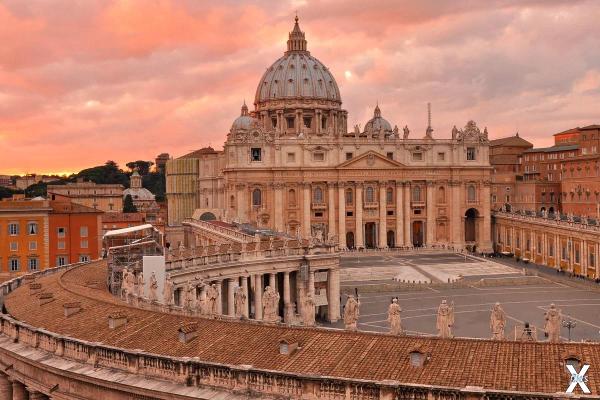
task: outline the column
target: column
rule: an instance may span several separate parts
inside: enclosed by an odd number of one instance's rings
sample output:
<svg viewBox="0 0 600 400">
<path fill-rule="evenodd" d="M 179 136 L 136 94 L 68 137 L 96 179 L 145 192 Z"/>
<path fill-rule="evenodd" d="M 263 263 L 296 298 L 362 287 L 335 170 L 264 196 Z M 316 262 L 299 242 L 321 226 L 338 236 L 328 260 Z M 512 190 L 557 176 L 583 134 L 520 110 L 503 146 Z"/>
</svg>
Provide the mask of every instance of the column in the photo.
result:
<svg viewBox="0 0 600 400">
<path fill-rule="evenodd" d="M 31 400 L 43 400 L 47 399 L 46 395 L 33 389 L 28 388 L 27 391 L 29 392 L 29 396 L 28 399 Z"/>
<path fill-rule="evenodd" d="M 434 204 L 434 182 L 430 181 L 427 181 L 426 186 L 426 202 L 427 200 L 426 209 L 427 216 L 426 237 L 426 242 L 429 247 L 435 242 L 435 213 L 436 215 Z"/>
<path fill-rule="evenodd" d="M 247 220 L 247 208 L 248 206 L 246 196 L 246 185 L 242 183 L 236 184 L 237 194 L 237 218 L 233 218 L 245 223 Z"/>
<path fill-rule="evenodd" d="M 345 198 L 345 186 L 340 182 L 338 185 L 338 229 L 339 233 L 338 238 L 340 248 L 346 248 L 346 221 Z"/>
<path fill-rule="evenodd" d="M 321 133 L 321 129 L 322 121 L 321 123 L 322 117 L 322 111 L 319 109 L 316 110 L 315 131 L 318 135 L 319 134 Z"/>
<path fill-rule="evenodd" d="M 303 312 L 303 306 L 304 306 L 303 302 L 305 294 L 304 289 L 304 282 L 303 282 L 300 270 L 296 271 L 296 291 L 297 307 L 297 311 L 301 316 Z"/>
<path fill-rule="evenodd" d="M 328 318 L 330 322 L 337 322 L 340 317 L 340 286 L 339 269 L 330 269 L 328 272 Z"/>
<path fill-rule="evenodd" d="M 270 273 L 269 276 L 269 286 L 273 289 L 277 291 L 276 282 L 276 274 L 274 273 Z"/>
<path fill-rule="evenodd" d="M 596 278 L 600 278 L 600 272 L 599 268 L 600 264 L 598 260 L 599 256 L 599 254 L 598 253 L 600 249 L 598 243 L 595 243 L 594 246 L 594 260 L 595 266 L 594 264 L 595 270 L 595 276 Z"/>
<path fill-rule="evenodd" d="M 7 375 L 1 374 L 0 375 L 0 400 L 12 400 L 13 396 L 12 384 L 9 379 Z"/>
<path fill-rule="evenodd" d="M 557 234 L 554 235 L 555 244 L 554 249 L 555 247 L 555 253 L 554 251 L 555 256 L 555 260 L 556 268 L 560 270 L 561 269 L 560 262 L 561 264 L 562 254 L 562 250 L 560 246 L 560 236 Z"/>
<path fill-rule="evenodd" d="M 461 238 L 461 226 L 462 220 L 460 217 L 460 183 L 455 181 L 450 182 L 452 200 L 451 203 L 451 224 L 452 237 L 451 235 L 453 246 L 462 248 L 463 242 L 463 238 Z"/>
<path fill-rule="evenodd" d="M 274 229 L 278 232 L 285 232 L 283 221 L 283 189 L 284 185 L 280 183 L 276 183 L 273 185 L 274 189 L 274 201 L 275 205 L 274 209 Z"/>
<path fill-rule="evenodd" d="M 402 225 L 403 215 L 403 187 L 401 182 L 396 182 L 396 188 L 395 186 L 396 194 L 396 210 L 395 239 L 395 243 L 396 247 L 403 246 L 404 244 L 404 234 Z"/>
<path fill-rule="evenodd" d="M 307 290 L 307 294 L 311 294 L 314 299 L 315 293 L 315 271 L 311 269 L 309 272 L 308 284 Z"/>
<path fill-rule="evenodd" d="M 248 279 L 245 275 L 241 278 L 242 282 L 242 289 L 246 299 L 246 306 L 243 311 L 243 316 L 246 318 L 250 317 L 249 316 L 249 296 L 248 283 Z"/>
<path fill-rule="evenodd" d="M 404 216 L 403 214 L 404 220 L 404 242 L 405 246 L 412 246 L 411 233 L 411 208 L 410 195 L 411 197 L 410 188 L 410 182 L 404 182 Z"/>
<path fill-rule="evenodd" d="M 336 226 L 335 219 L 336 221 L 335 206 L 335 184 L 332 182 L 328 182 L 328 232 L 327 239 L 336 235 Z"/>
<path fill-rule="evenodd" d="M 216 309 L 217 315 L 223 315 L 223 302 L 222 291 L 223 281 L 217 281 L 217 290 L 218 294 L 216 302 Z"/>
<path fill-rule="evenodd" d="M 262 274 L 258 274 L 254 276 L 255 282 L 254 289 L 255 287 L 255 297 L 254 295 L 255 300 L 254 304 L 255 308 L 255 320 L 262 320 L 263 316 L 262 301 L 263 283 L 262 278 Z"/>
<path fill-rule="evenodd" d="M 285 271 L 283 279 L 283 291 L 284 313 L 284 323 L 288 323 L 292 322 L 294 315 L 293 305 L 291 304 L 290 285 L 290 271 Z"/>
<path fill-rule="evenodd" d="M 236 286 L 236 279 L 230 277 L 227 281 L 228 286 L 227 295 L 227 312 L 229 316 L 235 316 L 235 298 L 234 294 Z"/>
<path fill-rule="evenodd" d="M 489 181 L 484 181 L 482 185 L 483 207 L 483 231 L 481 247 L 480 251 L 484 252 L 484 253 L 493 251 L 492 247 L 491 234 L 491 198 L 490 187 L 491 185 Z M 531 259 L 535 260 L 535 256 L 533 254 Z"/>
<path fill-rule="evenodd" d="M 387 188 L 386 184 L 380 184 L 379 189 L 379 240 L 378 247 L 382 249 L 387 248 L 387 205 L 386 192 Z"/>
<path fill-rule="evenodd" d="M 356 202 L 355 209 L 355 246 L 357 249 L 364 248 L 364 240 L 363 217 L 363 204 L 362 200 L 363 192 L 363 183 L 357 183 L 355 189 L 355 204 Z"/>
<path fill-rule="evenodd" d="M 310 194 L 311 187 L 309 183 L 303 183 L 303 194 L 302 227 L 302 235 L 305 240 L 311 237 L 311 228 L 310 224 L 311 216 L 311 192 Z"/>
<path fill-rule="evenodd" d="M 20 382 L 16 380 L 12 382 L 12 392 L 13 396 L 12 399 L 15 400 L 26 400 L 28 399 L 28 395 L 25 386 Z"/>
</svg>

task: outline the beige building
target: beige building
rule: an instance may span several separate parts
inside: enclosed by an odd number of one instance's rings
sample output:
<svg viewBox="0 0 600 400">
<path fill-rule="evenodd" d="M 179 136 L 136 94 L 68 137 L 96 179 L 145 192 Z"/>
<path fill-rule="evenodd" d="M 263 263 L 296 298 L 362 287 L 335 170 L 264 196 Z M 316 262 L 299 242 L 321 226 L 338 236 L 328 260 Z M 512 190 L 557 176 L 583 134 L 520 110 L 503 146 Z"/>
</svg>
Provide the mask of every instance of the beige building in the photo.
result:
<svg viewBox="0 0 600 400">
<path fill-rule="evenodd" d="M 124 187 L 119 184 L 97 184 L 93 182 L 85 182 L 81 179 L 74 183 L 68 183 L 64 185 L 48 185 L 47 188 L 48 197 L 53 200 L 57 200 L 61 197 L 69 198 L 74 203 L 79 204 L 106 212 L 121 212 L 123 208 L 123 195 Z"/>
<path fill-rule="evenodd" d="M 287 51 L 267 69 L 258 84 L 252 113 L 244 103 L 240 116 L 233 122 L 222 152 L 207 148 L 167 162 L 167 194 L 170 226 L 179 226 L 184 219 L 196 214 L 202 219 L 216 218 L 232 222 L 244 222 L 305 238 L 312 236 L 338 241 L 342 248 L 378 248 L 429 245 L 473 246 L 482 251 L 491 251 L 490 228 L 490 182 L 489 143 L 486 130 L 482 131 L 470 120 L 462 130 L 454 128 L 448 139 L 434 138 L 430 122 L 424 134 L 412 133 L 406 125 L 402 130 L 385 119 L 379 107 L 375 108 L 373 117 L 362 128 L 358 125 L 349 130 L 347 126 L 347 111 L 343 109 L 340 92 L 332 72 L 308 52 L 305 36 L 297 21 L 287 43 Z"/>
</svg>

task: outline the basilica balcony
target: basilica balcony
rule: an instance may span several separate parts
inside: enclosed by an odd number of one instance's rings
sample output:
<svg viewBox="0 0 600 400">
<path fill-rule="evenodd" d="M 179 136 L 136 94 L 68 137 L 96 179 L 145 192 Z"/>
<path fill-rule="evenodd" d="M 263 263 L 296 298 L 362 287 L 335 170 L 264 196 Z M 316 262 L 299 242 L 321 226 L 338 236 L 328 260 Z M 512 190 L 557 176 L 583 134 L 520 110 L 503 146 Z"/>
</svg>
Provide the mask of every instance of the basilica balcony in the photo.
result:
<svg viewBox="0 0 600 400">
<path fill-rule="evenodd" d="M 377 209 L 379 207 L 379 203 L 377 202 L 365 202 L 364 205 L 364 209 Z"/>
<path fill-rule="evenodd" d="M 313 202 L 312 205 L 312 209 L 315 210 L 326 210 L 327 208 L 327 204 L 323 202 L 317 203 Z"/>
</svg>

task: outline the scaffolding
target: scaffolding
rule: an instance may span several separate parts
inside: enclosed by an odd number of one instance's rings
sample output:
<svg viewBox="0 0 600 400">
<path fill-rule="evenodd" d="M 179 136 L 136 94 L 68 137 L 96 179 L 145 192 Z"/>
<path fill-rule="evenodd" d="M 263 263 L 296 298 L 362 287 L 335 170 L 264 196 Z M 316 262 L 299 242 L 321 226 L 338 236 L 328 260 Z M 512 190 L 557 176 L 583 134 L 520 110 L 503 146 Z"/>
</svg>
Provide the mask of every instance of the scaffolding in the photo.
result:
<svg viewBox="0 0 600 400">
<path fill-rule="evenodd" d="M 109 231 L 104 234 L 103 239 L 103 246 L 106 250 L 106 254 L 108 269 L 107 285 L 110 291 L 115 295 L 120 295 L 122 274 L 123 270 L 127 269 L 131 272 L 138 273 L 142 271 L 143 267 L 143 256 L 151 256 L 164 255 L 163 234 L 151 224 L 146 224 L 137 226 Z"/>
</svg>

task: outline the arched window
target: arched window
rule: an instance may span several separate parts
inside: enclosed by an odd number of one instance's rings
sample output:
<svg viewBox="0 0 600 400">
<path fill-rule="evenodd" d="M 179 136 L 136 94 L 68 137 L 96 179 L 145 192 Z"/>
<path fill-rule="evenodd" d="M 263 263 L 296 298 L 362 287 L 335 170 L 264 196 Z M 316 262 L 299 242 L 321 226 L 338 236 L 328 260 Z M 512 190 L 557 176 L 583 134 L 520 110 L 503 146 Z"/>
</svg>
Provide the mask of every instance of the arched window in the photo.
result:
<svg viewBox="0 0 600 400">
<path fill-rule="evenodd" d="M 440 204 L 446 203 L 445 202 L 445 188 L 443 187 L 439 187 L 438 190 L 437 202 Z"/>
<path fill-rule="evenodd" d="M 262 204 L 262 194 L 260 189 L 257 188 L 253 190 L 252 195 L 252 205 L 255 206 L 261 206 Z"/>
<path fill-rule="evenodd" d="M 366 188 L 366 192 L 365 196 L 366 198 L 366 202 L 374 202 L 374 191 L 373 187 L 369 186 Z"/>
<path fill-rule="evenodd" d="M 352 189 L 348 188 L 345 192 L 345 199 L 346 205 L 352 205 L 353 203 L 353 193 Z"/>
<path fill-rule="evenodd" d="M 416 202 L 420 202 L 421 200 L 421 188 L 418 186 L 417 186 L 413 188 L 413 201 Z"/>
<path fill-rule="evenodd" d="M 467 196 L 468 202 L 475 202 L 476 200 L 476 193 L 475 186 L 473 185 L 469 185 L 467 191 Z"/>
<path fill-rule="evenodd" d="M 393 189 L 391 188 L 387 188 L 386 193 L 386 202 L 389 206 L 389 204 L 393 204 Z"/>
<path fill-rule="evenodd" d="M 321 188 L 320 187 L 316 187 L 313 191 L 313 202 L 318 204 L 319 203 L 323 203 L 323 192 Z"/>
<path fill-rule="evenodd" d="M 296 192 L 294 189 L 290 189 L 288 192 L 288 204 L 291 206 L 296 206 L 297 202 L 296 196 Z"/>
</svg>

